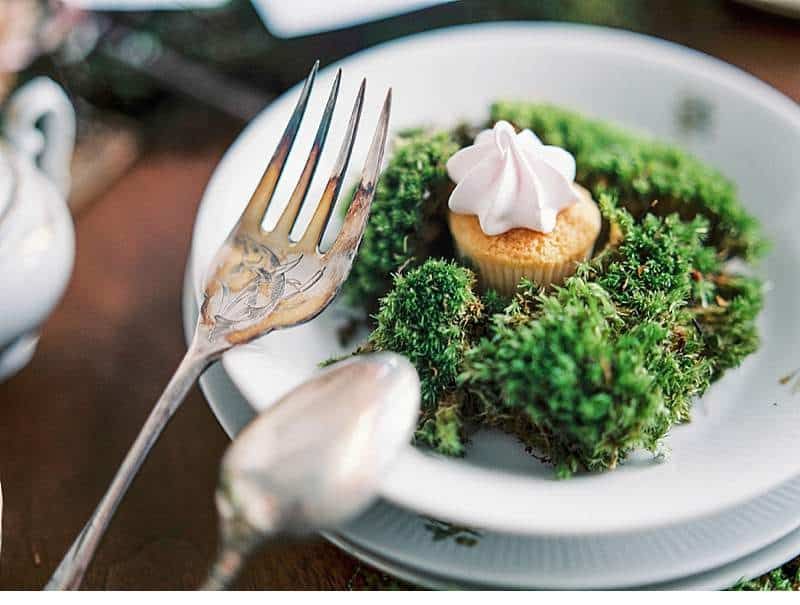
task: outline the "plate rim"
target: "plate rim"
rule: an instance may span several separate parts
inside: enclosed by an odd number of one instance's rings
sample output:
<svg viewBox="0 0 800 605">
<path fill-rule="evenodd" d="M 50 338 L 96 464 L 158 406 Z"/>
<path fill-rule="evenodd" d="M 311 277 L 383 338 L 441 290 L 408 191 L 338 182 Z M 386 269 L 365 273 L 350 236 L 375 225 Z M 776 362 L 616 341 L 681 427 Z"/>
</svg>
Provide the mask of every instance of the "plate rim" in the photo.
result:
<svg viewBox="0 0 800 605">
<path fill-rule="evenodd" d="M 691 575 L 652 584 L 621 586 L 613 590 L 702 590 L 725 590 L 731 588 L 739 581 L 753 579 L 778 567 L 792 560 L 800 550 L 800 526 L 768 544 L 722 565 Z M 353 543 L 341 534 L 333 531 L 319 533 L 322 537 L 333 545 L 359 560 L 401 580 L 427 588 L 438 589 L 499 589 L 502 585 L 487 583 L 471 584 L 433 574 L 427 574 L 422 570 L 397 562 L 388 557 Z M 526 590 L 549 590 L 545 588 L 531 586 L 522 588 Z"/>
</svg>

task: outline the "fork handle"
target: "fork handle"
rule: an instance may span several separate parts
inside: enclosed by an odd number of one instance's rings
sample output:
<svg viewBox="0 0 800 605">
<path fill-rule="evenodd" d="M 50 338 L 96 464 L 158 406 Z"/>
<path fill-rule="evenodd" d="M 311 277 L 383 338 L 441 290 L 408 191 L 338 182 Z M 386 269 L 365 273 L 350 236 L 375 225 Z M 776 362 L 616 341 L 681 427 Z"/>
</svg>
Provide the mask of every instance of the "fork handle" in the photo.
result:
<svg viewBox="0 0 800 605">
<path fill-rule="evenodd" d="M 196 380 L 217 356 L 197 345 L 199 340 L 196 336 L 161 396 L 155 405 L 106 492 L 93 514 L 64 557 L 46 585 L 44 590 L 77 590 L 103 536 L 118 506 L 158 437 Z"/>
</svg>

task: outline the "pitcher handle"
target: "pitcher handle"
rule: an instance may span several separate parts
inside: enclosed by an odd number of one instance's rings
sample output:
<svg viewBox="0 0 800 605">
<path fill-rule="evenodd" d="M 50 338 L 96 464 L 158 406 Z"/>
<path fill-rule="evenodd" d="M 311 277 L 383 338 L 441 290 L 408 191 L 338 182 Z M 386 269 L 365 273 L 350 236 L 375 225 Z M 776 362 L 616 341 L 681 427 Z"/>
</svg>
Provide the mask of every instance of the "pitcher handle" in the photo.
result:
<svg viewBox="0 0 800 605">
<path fill-rule="evenodd" d="M 20 88 L 9 98 L 5 111 L 5 135 L 13 146 L 42 170 L 54 183 L 66 199 L 70 188 L 70 164 L 75 141 L 76 125 L 75 112 L 69 99 L 61 87 L 54 81 L 46 77 L 36 77 Z"/>
</svg>

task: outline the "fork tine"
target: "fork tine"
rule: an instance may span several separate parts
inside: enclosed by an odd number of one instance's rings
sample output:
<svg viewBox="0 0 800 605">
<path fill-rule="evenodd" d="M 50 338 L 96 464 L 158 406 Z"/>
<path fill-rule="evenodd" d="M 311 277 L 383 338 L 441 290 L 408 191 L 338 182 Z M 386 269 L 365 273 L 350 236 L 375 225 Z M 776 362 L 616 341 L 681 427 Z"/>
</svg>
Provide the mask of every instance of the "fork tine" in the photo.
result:
<svg viewBox="0 0 800 605">
<path fill-rule="evenodd" d="M 312 146 L 302 172 L 286 206 L 272 232 L 276 234 L 288 236 L 302 206 L 325 143 L 337 99 L 341 78 L 341 69 L 339 69 L 331 89 L 331 91 Z"/>
<path fill-rule="evenodd" d="M 320 240 L 328 223 L 342 184 L 348 166 L 355 140 L 362 109 L 365 91 L 366 79 L 363 79 L 360 86 L 350 118 L 346 133 L 333 169 L 314 214 L 302 238 L 301 242 L 310 248 L 314 247 L 318 248 Z"/>
<path fill-rule="evenodd" d="M 319 61 L 317 59 L 306 79 L 298 101 L 281 138 L 264 173 L 240 219 L 240 223 L 251 229 L 258 229 L 266 212 L 289 153 L 295 140 L 300 124 L 304 115 L 310 94 L 319 65 Z"/>
<path fill-rule="evenodd" d="M 347 213 L 341 230 L 330 250 L 326 254 L 344 251 L 350 249 L 354 255 L 357 248 L 360 243 L 369 214 L 382 161 L 388 132 L 388 125 L 391 107 L 392 91 L 390 87 L 387 93 L 372 142 L 362 171 L 362 175 L 356 193 Z"/>
</svg>

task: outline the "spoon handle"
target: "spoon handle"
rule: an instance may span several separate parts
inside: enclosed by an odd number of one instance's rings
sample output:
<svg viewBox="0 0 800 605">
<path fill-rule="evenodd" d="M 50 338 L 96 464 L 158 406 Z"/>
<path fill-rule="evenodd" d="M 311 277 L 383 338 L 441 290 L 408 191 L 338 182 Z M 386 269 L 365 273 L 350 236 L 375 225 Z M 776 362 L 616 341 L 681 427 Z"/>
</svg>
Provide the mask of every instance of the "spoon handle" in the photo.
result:
<svg viewBox="0 0 800 605">
<path fill-rule="evenodd" d="M 79 588 L 89 564 L 118 506 L 154 444 L 169 420 L 182 402 L 192 385 L 216 356 L 195 343 L 201 342 L 196 337 L 150 414 L 95 511 L 62 560 L 47 584 L 44 590 L 75 590 Z"/>
<path fill-rule="evenodd" d="M 205 581 L 197 590 L 225 590 L 231 587 L 234 582 L 243 568 L 247 558 L 248 552 L 225 545 L 224 545 L 218 553 Z"/>
</svg>

